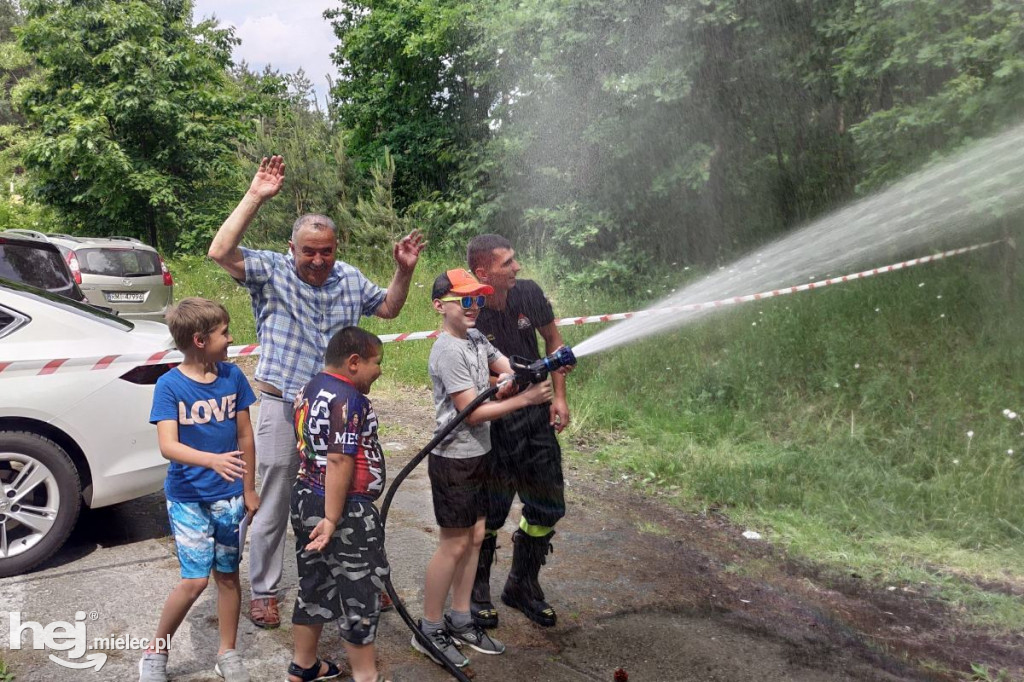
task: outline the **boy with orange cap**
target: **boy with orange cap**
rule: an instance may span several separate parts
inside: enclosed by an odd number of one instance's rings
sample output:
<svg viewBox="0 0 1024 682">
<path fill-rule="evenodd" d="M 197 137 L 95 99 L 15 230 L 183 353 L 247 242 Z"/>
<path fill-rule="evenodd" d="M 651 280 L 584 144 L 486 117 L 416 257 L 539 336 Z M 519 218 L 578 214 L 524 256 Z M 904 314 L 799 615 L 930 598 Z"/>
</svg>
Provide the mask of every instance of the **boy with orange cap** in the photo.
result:
<svg viewBox="0 0 1024 682">
<path fill-rule="evenodd" d="M 470 662 L 456 647 L 464 644 L 484 654 L 501 654 L 506 648 L 477 625 L 470 614 L 470 600 L 487 512 L 485 455 L 491 450 L 489 421 L 530 405 L 544 404 L 553 396 L 549 380 L 515 394 L 514 384 L 508 383 L 497 395 L 498 400 L 482 403 L 430 453 L 428 468 L 435 514 L 440 530 L 440 543 L 426 570 L 422 631 L 449 662 L 462 668 Z M 511 374 L 510 362 L 473 327 L 486 297 L 494 288 L 480 283 L 465 269 L 452 269 L 436 277 L 432 292 L 433 306 L 443 318 L 442 332 L 432 348 L 428 367 L 433 386 L 438 431 L 489 386 L 492 372 L 503 378 Z M 413 637 L 412 645 L 440 664 L 439 660 Z M 450 591 L 452 596 L 451 612 L 444 614 L 444 603 Z"/>
</svg>

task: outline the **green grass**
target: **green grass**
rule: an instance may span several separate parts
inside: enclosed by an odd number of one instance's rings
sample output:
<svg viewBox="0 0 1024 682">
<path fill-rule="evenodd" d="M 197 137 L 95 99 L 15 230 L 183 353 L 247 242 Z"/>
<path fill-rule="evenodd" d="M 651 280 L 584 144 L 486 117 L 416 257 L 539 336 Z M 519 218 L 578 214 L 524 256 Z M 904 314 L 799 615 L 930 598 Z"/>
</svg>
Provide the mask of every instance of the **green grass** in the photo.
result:
<svg viewBox="0 0 1024 682">
<path fill-rule="evenodd" d="M 996 671 L 991 669 L 987 666 L 982 664 L 972 664 L 972 675 L 970 680 L 980 682 L 1012 682 L 1008 672 L 1004 670 L 1000 670 Z"/>
<path fill-rule="evenodd" d="M 230 330 L 237 344 L 255 343 L 255 325 L 247 292 L 222 270 L 207 258 L 198 256 L 183 256 L 167 262 L 175 282 L 174 296 L 177 301 L 195 295 L 220 302 L 226 307 L 231 317 Z"/>
<path fill-rule="evenodd" d="M 884 282 L 866 282 L 749 308 L 677 333 L 586 359 L 580 366 L 573 390 L 578 412 L 588 425 L 629 439 L 607 446 L 613 460 L 655 481 L 679 485 L 696 497 L 719 506 L 810 511 L 851 537 L 882 530 L 907 536 L 923 531 L 970 549 L 1021 544 L 1024 506 L 1017 504 L 1022 486 L 1022 423 L 1003 416 L 1003 409 L 1018 410 L 1022 393 L 1020 323 L 964 284 L 965 274 L 951 267 L 915 273 L 897 273 Z M 929 289 L 917 286 L 926 277 Z"/>
<path fill-rule="evenodd" d="M 584 359 L 572 377 L 577 434 L 609 434 L 588 457 L 616 470 L 632 473 L 636 482 L 676 491 L 689 507 L 720 507 L 796 553 L 888 581 L 927 582 L 953 603 L 964 606 L 977 622 L 1011 630 L 1024 626 L 1024 606 L 1019 599 L 988 592 L 954 577 L 960 575 L 1019 584 L 1024 577 L 1024 506 L 1019 503 L 1024 484 L 1024 423 L 1003 415 L 1024 405 L 1021 310 L 1002 296 L 1002 281 L 983 258 L 969 258 L 820 291 L 753 304 L 673 333 Z"/>
<path fill-rule="evenodd" d="M 1001 272 L 984 253 L 826 289 L 741 306 L 670 333 L 582 359 L 569 381 L 574 422 L 567 434 L 569 456 L 629 475 L 634 484 L 660 490 L 690 509 L 719 508 L 799 555 L 897 587 L 925 586 L 960 607 L 979 623 L 1017 632 L 1024 627 L 1024 603 L 977 586 L 980 581 L 1020 584 L 1024 578 L 1024 422 L 1004 417 L 1004 409 L 1024 413 L 1024 316 L 1018 303 L 1004 298 Z M 199 294 L 221 298 L 232 312 L 236 343 L 255 340 L 246 293 L 205 260 L 188 259 L 172 263 L 180 295 Z M 365 326 L 380 334 L 435 329 L 439 320 L 429 304 L 429 285 L 439 271 L 462 264 L 457 255 L 430 254 L 421 263 L 406 307 L 397 321 L 368 320 Z M 541 280 L 563 317 L 641 309 L 645 301 L 608 292 L 560 290 L 550 267 L 528 263 L 523 275 Z M 388 344 L 385 351 L 385 373 L 401 383 L 425 387 L 429 341 Z M 682 273 L 665 273 L 654 278 L 650 298 L 667 293 Z M 576 344 L 605 325 L 563 329 L 568 343 Z M 363 268 L 374 281 L 386 285 L 392 270 L 385 264 Z"/>
</svg>

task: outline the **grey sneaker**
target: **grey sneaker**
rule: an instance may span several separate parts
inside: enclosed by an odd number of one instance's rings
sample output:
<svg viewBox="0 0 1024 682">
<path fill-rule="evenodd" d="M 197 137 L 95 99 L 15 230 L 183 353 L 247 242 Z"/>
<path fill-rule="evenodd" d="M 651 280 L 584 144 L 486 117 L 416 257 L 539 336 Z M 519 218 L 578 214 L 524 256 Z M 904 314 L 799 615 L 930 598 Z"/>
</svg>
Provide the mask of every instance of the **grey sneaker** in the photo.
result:
<svg viewBox="0 0 1024 682">
<path fill-rule="evenodd" d="M 459 651 L 446 629 L 441 628 L 429 633 L 424 633 L 447 660 L 458 668 L 462 668 L 469 664 L 469 659 Z M 432 652 L 419 642 L 415 634 L 412 639 L 412 647 L 427 656 L 439 665 L 444 665 Z M 422 630 L 421 621 L 416 624 Z"/>
<path fill-rule="evenodd" d="M 465 644 L 477 651 L 486 654 L 503 654 L 506 648 L 504 644 L 490 636 L 487 632 L 473 621 L 462 627 L 457 627 L 453 624 L 449 615 L 445 614 L 444 619 L 449 634 L 456 644 L 461 643 Z"/>
<path fill-rule="evenodd" d="M 227 682 L 250 682 L 250 677 L 244 665 L 241 657 L 235 649 L 225 651 L 223 654 L 218 655 L 215 670 L 216 674 L 222 678 Z"/>
<path fill-rule="evenodd" d="M 168 682 L 168 678 L 166 672 L 168 657 L 167 653 L 162 653 L 146 652 L 139 662 L 139 682 Z"/>
</svg>

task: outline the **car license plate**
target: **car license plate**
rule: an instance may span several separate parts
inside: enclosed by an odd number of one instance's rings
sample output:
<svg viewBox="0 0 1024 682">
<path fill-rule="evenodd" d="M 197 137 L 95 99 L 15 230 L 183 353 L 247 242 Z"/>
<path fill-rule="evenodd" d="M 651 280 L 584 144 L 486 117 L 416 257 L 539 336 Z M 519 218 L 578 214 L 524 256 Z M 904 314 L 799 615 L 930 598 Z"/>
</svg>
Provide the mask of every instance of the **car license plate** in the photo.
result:
<svg viewBox="0 0 1024 682">
<path fill-rule="evenodd" d="M 115 303 L 138 302 L 143 302 L 145 299 L 145 292 L 106 292 L 106 298 L 108 302 Z"/>
</svg>

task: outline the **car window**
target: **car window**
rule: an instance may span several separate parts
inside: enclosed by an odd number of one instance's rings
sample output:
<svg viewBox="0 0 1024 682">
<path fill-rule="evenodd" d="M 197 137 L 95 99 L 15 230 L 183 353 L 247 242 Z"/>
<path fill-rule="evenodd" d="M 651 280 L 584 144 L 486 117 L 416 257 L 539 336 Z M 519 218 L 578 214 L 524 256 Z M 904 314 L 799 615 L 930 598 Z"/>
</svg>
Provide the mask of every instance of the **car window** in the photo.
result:
<svg viewBox="0 0 1024 682">
<path fill-rule="evenodd" d="M 76 249 L 82 274 L 123 277 L 161 275 L 162 271 L 158 256 L 155 252 L 131 249 L 95 248 Z"/>
<path fill-rule="evenodd" d="M 14 331 L 28 322 L 28 318 L 14 311 L 6 310 L 0 306 L 0 339 Z"/>
<path fill-rule="evenodd" d="M 134 329 L 135 325 L 128 320 L 102 310 L 90 305 L 72 300 L 60 295 L 56 295 L 34 287 L 16 282 L 0 280 L 0 287 L 25 297 L 43 301 L 57 306 L 71 313 L 93 319 L 109 326 L 127 331 Z M 13 308 L 18 306 L 12 303 Z"/>
<path fill-rule="evenodd" d="M 76 287 L 67 268 L 58 252 L 26 245 L 5 242 L 0 244 L 0 277 L 18 282 L 23 282 L 59 294 L 66 295 Z"/>
</svg>

